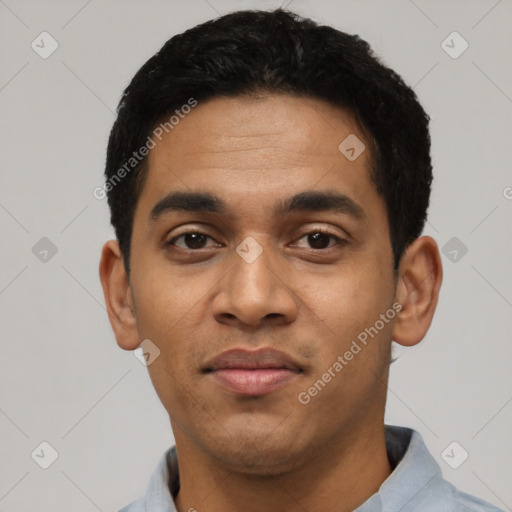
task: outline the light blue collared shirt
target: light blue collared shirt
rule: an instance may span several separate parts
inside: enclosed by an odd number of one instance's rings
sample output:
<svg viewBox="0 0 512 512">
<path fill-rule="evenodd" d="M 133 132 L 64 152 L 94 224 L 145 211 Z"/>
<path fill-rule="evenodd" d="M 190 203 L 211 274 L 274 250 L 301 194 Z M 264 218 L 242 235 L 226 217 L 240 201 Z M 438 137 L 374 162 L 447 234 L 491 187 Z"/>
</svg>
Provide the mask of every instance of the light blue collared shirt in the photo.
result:
<svg viewBox="0 0 512 512">
<path fill-rule="evenodd" d="M 442 477 L 441 468 L 429 452 L 420 434 L 410 428 L 386 425 L 385 432 L 388 457 L 393 470 L 391 475 L 383 482 L 378 491 L 357 508 L 355 512 L 505 512 L 487 502 L 469 494 L 460 491 Z M 176 496 L 180 485 L 177 459 L 174 445 L 166 451 L 159 461 L 151 476 L 144 496 L 119 511 L 120 512 L 177 512 L 172 496 Z"/>
</svg>

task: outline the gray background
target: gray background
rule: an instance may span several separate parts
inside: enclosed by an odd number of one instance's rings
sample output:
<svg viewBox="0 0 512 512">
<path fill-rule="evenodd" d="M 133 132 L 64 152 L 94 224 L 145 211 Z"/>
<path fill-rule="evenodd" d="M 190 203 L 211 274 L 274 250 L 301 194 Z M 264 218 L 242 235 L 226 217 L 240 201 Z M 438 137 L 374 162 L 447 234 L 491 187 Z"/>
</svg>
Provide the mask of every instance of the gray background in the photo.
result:
<svg viewBox="0 0 512 512">
<path fill-rule="evenodd" d="M 152 387 L 145 367 L 130 353 L 118 349 L 108 322 L 98 275 L 98 264 L 102 242 L 112 237 L 106 201 L 93 198 L 92 190 L 101 184 L 107 140 L 120 94 L 138 68 L 171 36 L 198 23 L 238 8 L 276 8 L 281 2 L 219 0 L 165 1 L 76 0 L 70 1 L 0 0 L 0 226 L 1 230 L 0 275 L 1 346 L 0 371 L 0 512 L 72 510 L 76 512 L 115 511 L 142 494 L 157 460 L 173 441 L 167 415 Z M 511 224 L 512 40 L 510 0 L 434 1 L 293 1 L 286 4 L 298 13 L 362 36 L 415 89 L 431 118 L 435 182 L 427 230 L 443 247 L 455 236 L 443 255 L 445 275 L 438 311 L 428 335 L 417 347 L 397 350 L 400 357 L 392 366 L 386 422 L 418 428 L 450 482 L 507 510 L 512 510 L 511 451 L 512 404 L 510 331 L 512 325 Z M 49 58 L 43 60 L 30 46 L 43 30 L 49 32 L 60 46 Z M 440 43 L 455 30 L 469 43 L 469 48 L 455 60 L 446 53 Z M 54 447 L 59 457 L 48 469 L 42 469 L 30 455 L 44 440 Z M 455 440 L 470 454 L 468 460 L 453 470 L 440 455 Z M 51 240 L 58 252 L 45 254 L 43 236 Z M 447 42 L 458 51 L 461 42 Z M 453 459 L 460 457 L 460 448 L 456 448 Z M 469 250 L 463 256 L 461 243 Z"/>
</svg>

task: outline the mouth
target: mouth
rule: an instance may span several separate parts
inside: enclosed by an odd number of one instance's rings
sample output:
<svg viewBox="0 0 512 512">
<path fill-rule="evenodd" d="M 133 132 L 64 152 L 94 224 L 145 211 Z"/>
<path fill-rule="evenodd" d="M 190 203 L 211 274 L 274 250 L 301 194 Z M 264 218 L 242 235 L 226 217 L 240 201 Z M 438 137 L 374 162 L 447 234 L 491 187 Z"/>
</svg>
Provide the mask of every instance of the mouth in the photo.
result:
<svg viewBox="0 0 512 512">
<path fill-rule="evenodd" d="M 265 348 L 255 351 L 251 351 L 243 349 L 235 349 L 224 352 L 209 362 L 202 372 L 211 376 L 215 382 L 234 394 L 249 396 L 261 396 L 272 392 L 286 385 L 303 373 L 303 369 L 287 354 L 270 348 Z"/>
</svg>

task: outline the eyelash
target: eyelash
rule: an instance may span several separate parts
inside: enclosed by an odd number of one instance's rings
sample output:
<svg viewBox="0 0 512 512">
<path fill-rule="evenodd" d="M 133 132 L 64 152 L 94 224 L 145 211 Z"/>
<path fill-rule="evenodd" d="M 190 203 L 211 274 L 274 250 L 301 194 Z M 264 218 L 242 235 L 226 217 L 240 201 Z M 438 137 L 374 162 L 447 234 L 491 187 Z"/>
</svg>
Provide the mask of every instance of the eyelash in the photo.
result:
<svg viewBox="0 0 512 512">
<path fill-rule="evenodd" d="M 309 235 L 320 233 L 324 235 L 328 236 L 336 241 L 336 245 L 322 249 L 311 249 L 312 251 L 316 251 L 327 252 L 333 249 L 337 246 L 340 246 L 348 243 L 347 240 L 343 239 L 329 231 L 319 228 L 317 228 L 303 234 L 298 240 L 300 240 L 305 237 Z M 197 230 L 191 230 L 182 233 L 173 238 L 165 243 L 165 245 L 171 247 L 174 245 L 175 241 L 187 235 L 192 234 L 196 234 L 204 236 L 213 240 L 213 237 L 207 234 Z M 205 249 L 184 249 L 180 247 L 176 247 L 178 251 L 187 252 L 199 252 Z"/>
</svg>

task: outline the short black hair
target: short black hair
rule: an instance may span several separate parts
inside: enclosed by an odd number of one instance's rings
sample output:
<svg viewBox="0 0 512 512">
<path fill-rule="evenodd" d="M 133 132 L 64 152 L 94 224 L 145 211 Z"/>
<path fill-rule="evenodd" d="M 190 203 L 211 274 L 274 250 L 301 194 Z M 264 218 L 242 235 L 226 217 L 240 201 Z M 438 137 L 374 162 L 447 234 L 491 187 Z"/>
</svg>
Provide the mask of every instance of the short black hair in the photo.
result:
<svg viewBox="0 0 512 512">
<path fill-rule="evenodd" d="M 422 233 L 428 208 L 432 176 L 430 150 L 429 117 L 420 104 L 415 93 L 397 73 L 383 64 L 364 40 L 282 9 L 269 11 L 249 10 L 234 12 L 196 26 L 171 38 L 140 68 L 124 91 L 117 109 L 117 117 L 110 134 L 107 151 L 105 175 L 111 219 L 122 252 L 126 273 L 130 273 L 130 247 L 135 207 L 147 173 L 146 159 L 138 151 L 146 145 L 153 130 L 185 105 L 218 97 L 232 97 L 261 93 L 286 93 L 320 99 L 350 110 L 371 144 L 371 177 L 386 203 L 395 271 L 405 248 Z"/>
</svg>

